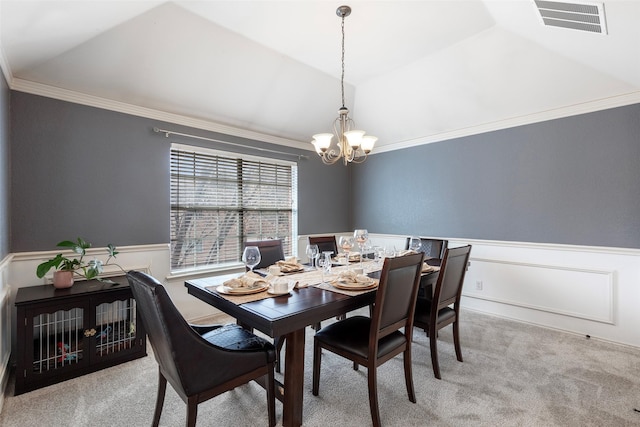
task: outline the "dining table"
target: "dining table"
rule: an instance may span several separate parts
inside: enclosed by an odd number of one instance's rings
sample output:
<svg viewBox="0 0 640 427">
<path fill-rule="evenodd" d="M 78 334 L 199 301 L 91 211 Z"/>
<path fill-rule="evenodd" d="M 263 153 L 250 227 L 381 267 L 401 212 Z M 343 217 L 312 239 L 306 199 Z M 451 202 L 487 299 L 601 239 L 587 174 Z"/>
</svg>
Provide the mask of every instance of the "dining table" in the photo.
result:
<svg viewBox="0 0 640 427">
<path fill-rule="evenodd" d="M 332 268 L 332 276 L 326 276 L 313 267 L 304 266 L 304 271 L 284 276 L 295 286 L 290 292 L 279 295 L 272 295 L 266 290 L 260 293 L 236 296 L 224 293 L 221 287 L 225 282 L 238 277 L 238 273 L 186 280 L 185 285 L 189 294 L 235 318 L 238 324 L 250 330 L 257 330 L 270 337 L 282 337 L 286 340 L 283 382 L 276 381 L 276 398 L 283 403 L 283 426 L 301 426 L 303 418 L 305 331 L 306 327 L 375 303 L 376 287 L 364 290 L 354 291 L 336 288 L 329 283 L 342 271 L 360 267 L 359 263 Z M 378 276 L 382 266 L 382 262 L 368 261 L 362 263 L 363 273 L 373 277 Z M 437 268 L 424 272 L 424 275 L 437 275 Z"/>
</svg>

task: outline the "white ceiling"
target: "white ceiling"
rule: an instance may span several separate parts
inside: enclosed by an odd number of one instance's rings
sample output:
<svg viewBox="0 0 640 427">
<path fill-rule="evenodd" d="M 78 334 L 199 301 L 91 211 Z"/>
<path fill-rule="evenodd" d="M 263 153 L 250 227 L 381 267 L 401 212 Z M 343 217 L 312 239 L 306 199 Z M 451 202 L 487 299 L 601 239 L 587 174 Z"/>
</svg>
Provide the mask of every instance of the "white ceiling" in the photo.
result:
<svg viewBox="0 0 640 427">
<path fill-rule="evenodd" d="M 340 19 L 334 12 L 343 1 L 190 1 L 102 0 L 60 1 L 0 0 L 0 64 L 12 89 L 102 106 L 239 135 L 261 137 L 266 141 L 308 148 L 311 134 L 329 131 L 340 104 Z M 345 21 L 346 44 L 345 61 L 346 102 L 358 127 L 380 138 L 376 150 L 381 151 L 619 105 L 640 102 L 640 0 L 605 0 L 608 35 L 543 26 L 532 0 L 490 0 L 366 1 L 348 0 L 353 12 Z"/>
</svg>

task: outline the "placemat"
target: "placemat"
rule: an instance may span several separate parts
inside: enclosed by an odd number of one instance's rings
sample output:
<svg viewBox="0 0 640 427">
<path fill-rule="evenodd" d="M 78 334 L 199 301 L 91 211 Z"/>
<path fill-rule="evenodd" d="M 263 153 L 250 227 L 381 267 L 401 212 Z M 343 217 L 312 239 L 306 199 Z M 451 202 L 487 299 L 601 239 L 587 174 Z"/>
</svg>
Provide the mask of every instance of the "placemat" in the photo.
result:
<svg viewBox="0 0 640 427">
<path fill-rule="evenodd" d="M 327 283 L 323 283 L 323 275 L 320 269 L 308 269 L 304 272 L 282 276 L 289 280 L 295 281 L 298 288 L 302 288 L 310 286 L 316 286 L 329 291 L 341 293 L 352 296 L 378 289 L 376 288 L 360 291 L 353 291 L 337 289 Z M 221 293 L 216 290 L 219 285 L 204 287 L 209 291 L 217 294 L 229 301 L 239 305 L 246 303 L 279 296 L 277 295 L 269 294 L 266 290 L 258 293 L 245 295 L 230 295 Z M 324 276 L 324 282 L 337 279 L 337 274 L 348 269 L 360 268 L 360 263 L 354 263 L 348 266 L 333 267 L 331 275 Z M 362 267 L 365 274 L 381 270 L 382 265 L 372 261 L 364 261 Z"/>
<path fill-rule="evenodd" d="M 279 295 L 269 294 L 266 290 L 258 293 L 245 295 L 231 295 L 218 292 L 217 289 L 218 285 L 212 286 L 205 287 L 208 291 L 216 294 L 238 305 L 250 302 L 257 301 L 264 299 L 278 296 Z"/>
</svg>

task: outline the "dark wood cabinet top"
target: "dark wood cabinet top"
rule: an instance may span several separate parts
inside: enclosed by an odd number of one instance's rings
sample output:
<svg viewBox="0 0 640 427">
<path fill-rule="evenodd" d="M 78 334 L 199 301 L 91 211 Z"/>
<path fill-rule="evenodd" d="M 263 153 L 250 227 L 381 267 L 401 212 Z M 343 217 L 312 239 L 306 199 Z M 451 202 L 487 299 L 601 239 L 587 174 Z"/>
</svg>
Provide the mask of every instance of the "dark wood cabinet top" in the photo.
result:
<svg viewBox="0 0 640 427">
<path fill-rule="evenodd" d="M 60 300 L 71 298 L 90 293 L 94 294 L 104 292 L 112 292 L 117 290 L 130 288 L 126 276 L 122 276 L 110 277 L 109 280 L 112 280 L 116 284 L 102 282 L 98 280 L 88 280 L 76 281 L 72 287 L 64 289 L 57 289 L 51 284 L 23 287 L 18 289 L 16 296 L 15 305 L 18 306 L 35 302 L 53 299 Z"/>
</svg>

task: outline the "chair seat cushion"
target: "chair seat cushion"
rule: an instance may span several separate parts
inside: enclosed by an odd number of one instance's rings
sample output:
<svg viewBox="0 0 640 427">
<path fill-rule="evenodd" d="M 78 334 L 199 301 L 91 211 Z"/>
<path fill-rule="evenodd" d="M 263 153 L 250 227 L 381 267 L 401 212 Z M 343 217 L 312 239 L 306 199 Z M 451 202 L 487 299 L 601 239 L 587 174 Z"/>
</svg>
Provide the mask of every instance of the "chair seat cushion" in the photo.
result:
<svg viewBox="0 0 640 427">
<path fill-rule="evenodd" d="M 216 346 L 231 350 L 252 350 L 273 348 L 272 344 L 235 324 L 228 324 L 205 333 L 201 336 L 205 339 Z"/>
<path fill-rule="evenodd" d="M 416 306 L 415 313 L 414 324 L 430 324 L 430 319 L 431 307 L 432 301 L 423 299 L 418 299 Z M 455 311 L 449 307 L 445 307 L 440 310 L 438 314 L 437 323 L 442 323 L 446 321 L 455 319 Z"/>
<path fill-rule="evenodd" d="M 368 356 L 369 344 L 369 335 L 371 323 L 370 318 L 362 316 L 354 316 L 327 326 L 323 328 L 315 334 L 315 339 L 325 344 L 351 352 L 365 358 Z M 407 341 L 405 335 L 399 331 L 396 331 L 380 339 L 378 346 L 378 358 L 387 354 Z"/>
</svg>

